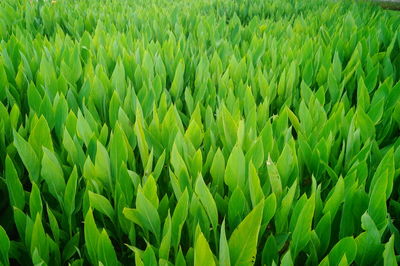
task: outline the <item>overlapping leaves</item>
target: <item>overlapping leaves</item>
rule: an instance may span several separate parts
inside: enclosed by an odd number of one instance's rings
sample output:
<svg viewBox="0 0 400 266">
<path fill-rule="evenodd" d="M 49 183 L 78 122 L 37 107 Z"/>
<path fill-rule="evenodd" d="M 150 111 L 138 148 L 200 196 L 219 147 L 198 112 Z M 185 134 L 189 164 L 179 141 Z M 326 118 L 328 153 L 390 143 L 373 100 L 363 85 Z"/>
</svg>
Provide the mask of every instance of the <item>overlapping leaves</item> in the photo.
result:
<svg viewBox="0 0 400 266">
<path fill-rule="evenodd" d="M 362 3 L 311 1 L 189 1 L 45 1 L 7 0 L 0 2 L 0 153 L 4 155 L 0 163 L 1 175 L 0 190 L 4 198 L 0 223 L 0 264 L 58 264 L 215 265 L 281 265 L 369 265 L 374 264 L 397 265 L 400 248 L 399 219 L 400 131 L 400 19 L 399 15 Z"/>
</svg>

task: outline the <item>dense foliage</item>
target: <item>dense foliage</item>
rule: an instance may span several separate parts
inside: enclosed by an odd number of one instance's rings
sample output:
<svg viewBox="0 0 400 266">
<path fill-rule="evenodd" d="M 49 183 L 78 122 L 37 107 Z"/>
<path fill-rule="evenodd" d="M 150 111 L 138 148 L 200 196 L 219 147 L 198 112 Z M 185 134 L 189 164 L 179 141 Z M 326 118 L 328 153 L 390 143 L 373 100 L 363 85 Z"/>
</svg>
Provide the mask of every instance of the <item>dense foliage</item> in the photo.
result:
<svg viewBox="0 0 400 266">
<path fill-rule="evenodd" d="M 0 4 L 0 241 L 0 264 L 77 265 L 87 264 L 104 265 L 217 265 L 281 265 L 397 265 L 400 248 L 400 32 L 400 14 L 363 3 L 337 2 L 313 0 L 116 0 L 48 1 L 2 0 Z"/>
</svg>

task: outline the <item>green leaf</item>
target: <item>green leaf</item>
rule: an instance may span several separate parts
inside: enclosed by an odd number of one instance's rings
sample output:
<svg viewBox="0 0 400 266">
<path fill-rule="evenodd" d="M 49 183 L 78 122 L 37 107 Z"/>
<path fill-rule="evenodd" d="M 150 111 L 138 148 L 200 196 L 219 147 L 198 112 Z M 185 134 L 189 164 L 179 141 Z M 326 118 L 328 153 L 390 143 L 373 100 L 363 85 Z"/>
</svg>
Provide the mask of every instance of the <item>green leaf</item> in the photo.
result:
<svg viewBox="0 0 400 266">
<path fill-rule="evenodd" d="M 88 194 L 91 207 L 100 212 L 108 217 L 113 221 L 115 216 L 114 210 L 108 199 L 101 195 L 89 191 Z"/>
<path fill-rule="evenodd" d="M 252 144 L 250 148 L 247 152 L 245 156 L 246 158 L 246 162 L 250 162 L 250 160 L 251 160 L 257 169 L 261 168 L 265 162 L 264 159 L 264 149 L 261 135 L 260 137 L 258 137 L 256 141 Z"/>
<path fill-rule="evenodd" d="M 36 252 L 44 262 L 48 262 L 49 260 L 49 245 L 46 234 L 43 227 L 40 214 L 38 212 L 36 215 L 35 222 L 33 226 L 32 233 L 31 242 L 31 246 L 30 250 L 32 255 Z"/>
<path fill-rule="evenodd" d="M 62 259 L 63 261 L 67 260 L 73 256 L 77 251 L 76 247 L 80 246 L 79 245 L 80 234 L 79 232 L 70 238 L 70 239 L 65 245 L 62 252 Z"/>
<path fill-rule="evenodd" d="M 29 176 L 31 180 L 35 182 L 39 182 L 40 166 L 40 162 L 38 158 L 31 145 L 26 141 L 14 130 L 13 132 L 14 138 L 14 144 L 21 158 L 21 159 L 29 173 Z"/>
<path fill-rule="evenodd" d="M 306 202 L 301 211 L 297 220 L 292 236 L 291 249 L 293 254 L 293 258 L 296 258 L 298 253 L 304 249 L 309 241 L 311 237 L 311 227 L 314 213 L 315 205 L 315 197 L 313 194 Z"/>
<path fill-rule="evenodd" d="M 155 180 L 157 181 L 158 177 L 159 178 L 162 171 L 164 167 L 165 160 L 166 154 L 165 150 L 164 150 L 160 157 L 159 157 L 155 166 L 153 170 L 152 174 Z"/>
<path fill-rule="evenodd" d="M 355 115 L 355 119 L 357 127 L 360 128 L 361 138 L 362 136 L 363 140 L 372 139 L 375 137 L 375 126 L 373 122 L 370 117 L 366 114 L 362 108 L 358 108 Z"/>
<path fill-rule="evenodd" d="M 293 262 L 290 250 L 288 250 L 282 258 L 281 265 L 282 266 L 292 266 L 294 265 Z"/>
<path fill-rule="evenodd" d="M 216 184 L 217 188 L 222 188 L 223 184 L 225 169 L 225 159 L 220 149 L 218 148 L 215 154 L 211 165 L 210 172 L 215 184 Z"/>
<path fill-rule="evenodd" d="M 324 254 L 328 247 L 330 243 L 331 237 L 332 224 L 330 212 L 327 212 L 319 221 L 317 225 L 315 230 L 318 237 L 320 241 L 320 245 L 318 250 L 320 254 Z"/>
<path fill-rule="evenodd" d="M 249 167 L 249 180 L 248 178 L 249 185 L 250 199 L 251 197 L 252 206 L 255 207 L 259 202 L 263 200 L 264 196 L 264 194 L 261 187 L 260 180 L 258 176 L 257 171 L 255 167 L 252 162 L 250 162 Z"/>
<path fill-rule="evenodd" d="M 282 184 L 280 175 L 278 169 L 271 159 L 269 155 L 268 157 L 267 166 L 268 172 L 268 176 L 271 187 L 273 193 L 279 197 L 277 198 L 279 198 L 282 192 Z"/>
<path fill-rule="evenodd" d="M 172 216 L 172 221 L 171 225 L 172 229 L 172 244 L 175 249 L 177 249 L 180 241 L 182 230 L 182 228 L 186 220 L 188 214 L 189 204 L 189 195 L 186 189 L 185 189 L 178 201 Z"/>
<path fill-rule="evenodd" d="M 31 190 L 29 202 L 30 214 L 32 218 L 37 216 L 38 213 L 40 217 L 42 217 L 42 213 L 43 207 L 40 190 L 39 190 L 38 186 L 34 183 L 32 183 L 32 188 Z"/>
<path fill-rule="evenodd" d="M 224 177 L 225 184 L 227 184 L 229 188 L 230 191 L 234 191 L 236 187 L 242 187 L 243 189 L 245 182 L 245 158 L 243 153 L 240 147 L 236 146 L 235 146 L 232 151 L 228 159 Z"/>
<path fill-rule="evenodd" d="M 185 62 L 181 59 L 176 69 L 175 74 L 173 81 L 171 85 L 170 92 L 171 94 L 174 98 L 176 100 L 180 97 L 183 90 L 184 84 L 184 76 L 185 66 Z"/>
<path fill-rule="evenodd" d="M 237 141 L 237 138 L 238 126 L 231 114 L 225 106 L 224 104 L 221 109 L 218 121 L 218 126 L 220 133 L 220 135 L 224 137 L 226 148 L 230 151 L 234 146 Z"/>
<path fill-rule="evenodd" d="M 22 210 L 24 209 L 25 203 L 25 193 L 22 185 L 19 179 L 17 172 L 11 159 L 7 154 L 5 162 L 5 175 L 8 192 L 10 199 L 12 205 Z"/>
<path fill-rule="evenodd" d="M 352 262 L 353 262 L 356 256 L 357 252 L 357 246 L 355 241 L 353 237 L 346 237 L 337 242 L 330 252 L 329 255 L 329 259 L 330 265 L 338 265 L 342 257 L 345 255 L 349 266 Z"/>
<path fill-rule="evenodd" d="M 127 161 L 128 159 L 128 145 L 126 136 L 123 130 L 118 122 L 117 122 L 112 136 L 110 142 L 110 161 L 112 173 L 116 176 L 118 174 L 118 170 L 122 163 Z"/>
<path fill-rule="evenodd" d="M 32 261 L 34 265 L 47 265 L 45 261 L 42 259 L 38 249 L 34 249 L 34 250 L 31 256 L 32 256 Z"/>
<path fill-rule="evenodd" d="M 294 198 L 297 188 L 297 182 L 296 180 L 287 193 L 283 198 L 281 202 L 280 206 L 277 211 L 275 218 L 275 227 L 277 228 L 277 232 L 281 233 L 285 230 L 288 224 L 288 217 L 289 213 L 292 208 Z"/>
<path fill-rule="evenodd" d="M 304 134 L 303 130 L 300 124 L 298 117 L 287 107 L 285 109 L 287 113 L 288 117 L 290 120 L 297 133 L 300 135 L 300 134 Z"/>
<path fill-rule="evenodd" d="M 140 266 L 144 266 L 144 264 L 141 257 L 141 252 L 137 248 L 130 246 L 126 244 L 128 248 L 132 250 L 134 252 L 135 260 L 135 265 Z"/>
<path fill-rule="evenodd" d="M 196 121 L 194 120 L 192 120 L 189 125 L 185 133 L 185 138 L 187 138 L 193 145 L 195 149 L 198 149 L 202 142 L 204 137 L 204 134 L 202 129 L 202 125 L 198 125 Z"/>
<path fill-rule="evenodd" d="M 59 101 L 54 100 L 55 110 L 55 123 L 54 127 L 55 131 L 56 134 L 59 139 L 62 137 L 63 131 L 65 127 L 64 126 L 68 115 L 68 111 L 69 109 L 67 101 L 63 95 L 57 100 Z M 51 136 L 52 135 L 48 136 L 51 137 Z"/>
<path fill-rule="evenodd" d="M 89 124 L 85 118 L 84 119 L 83 115 L 81 111 L 79 111 L 76 125 L 76 130 L 77 136 L 79 136 L 84 142 L 87 147 L 89 147 L 88 146 L 93 134 L 94 134 Z"/>
<path fill-rule="evenodd" d="M 136 206 L 139 212 L 143 217 L 145 222 L 149 225 L 149 230 L 153 232 L 156 237 L 158 243 L 160 239 L 160 219 L 157 210 L 145 196 L 139 189 L 138 194 L 136 200 Z"/>
<path fill-rule="evenodd" d="M 51 210 L 48 205 L 46 207 L 51 230 L 54 237 L 54 239 L 58 244 L 60 237 L 60 231 L 58 223 L 56 218 Z"/>
<path fill-rule="evenodd" d="M 225 229 L 225 220 L 224 220 L 221 226 L 220 238 L 219 245 L 219 265 L 222 266 L 230 266 L 230 255 L 228 243 L 226 236 Z"/>
<path fill-rule="evenodd" d="M 116 253 L 112 244 L 105 229 L 103 229 L 98 238 L 97 249 L 98 258 L 99 262 L 103 263 L 104 266 L 118 265 L 118 261 L 117 258 Z"/>
<path fill-rule="evenodd" d="M 262 254 L 262 264 L 265 265 L 272 265 L 272 262 L 278 261 L 278 257 L 279 253 L 278 254 L 278 249 L 275 237 L 271 234 L 272 235 L 269 235 L 264 246 Z"/>
<path fill-rule="evenodd" d="M 209 218 L 213 228 L 211 228 L 215 231 L 217 230 L 218 222 L 218 214 L 217 207 L 215 203 L 214 199 L 208 188 L 204 182 L 203 178 L 202 177 L 200 173 L 197 178 L 196 184 L 195 187 L 195 192 L 199 198 L 201 203 L 203 206 Z"/>
<path fill-rule="evenodd" d="M 368 112 L 368 116 L 370 117 L 372 121 L 375 125 L 379 123 L 382 117 L 384 110 L 385 98 L 381 98 L 378 100 L 374 101 L 375 99 L 373 98 Z"/>
<path fill-rule="evenodd" d="M 211 250 L 207 241 L 202 233 L 200 232 L 197 238 L 194 249 L 194 266 L 211 265 L 209 266 L 215 265 L 214 256 Z"/>
<path fill-rule="evenodd" d="M 157 242 L 160 243 L 160 230 L 161 224 L 159 215 L 156 208 L 152 204 L 144 195 L 142 189 L 139 189 L 138 194 L 136 198 L 136 209 L 124 208 L 123 212 L 126 218 L 136 223 L 144 229 L 152 232 L 156 238 Z"/>
<path fill-rule="evenodd" d="M 66 186 L 64 194 L 64 210 L 68 217 L 70 217 L 73 213 L 75 209 L 75 200 L 76 196 L 77 184 L 78 175 L 76 166 L 75 165 L 68 180 Z"/>
<path fill-rule="evenodd" d="M 117 91 L 115 90 L 112 95 L 111 99 L 110 100 L 109 113 L 108 111 L 109 116 L 110 126 L 113 127 L 118 119 L 118 112 L 121 105 L 120 98 Z"/>
<path fill-rule="evenodd" d="M 8 237 L 6 232 L 2 226 L 0 226 L 0 263 L 4 265 L 9 265 L 9 257 L 10 241 Z"/>
<path fill-rule="evenodd" d="M 159 255 L 160 259 L 162 259 L 169 260 L 169 256 L 171 243 L 171 234 L 172 230 L 171 223 L 171 217 L 169 212 L 168 215 L 165 221 L 164 225 L 163 236 L 160 246 L 159 251 Z"/>
<path fill-rule="evenodd" d="M 397 262 L 395 253 L 394 249 L 394 245 L 395 237 L 396 236 L 392 235 L 389 240 L 385 245 L 385 249 L 383 253 L 384 265 L 387 266 L 394 266 L 398 265 Z"/>
<path fill-rule="evenodd" d="M 183 257 L 182 249 L 180 248 L 177 254 L 177 259 L 176 257 L 175 265 L 180 266 L 186 266 L 186 263 L 184 255 Z"/>
<path fill-rule="evenodd" d="M 71 53 L 71 49 L 69 49 L 67 54 L 68 56 L 62 60 L 61 65 L 61 71 L 65 76 L 65 77 L 71 84 L 75 84 L 79 79 L 82 73 L 82 69 L 79 50 L 79 46 L 75 45 Z M 65 61 L 63 60 L 66 59 Z"/>
<path fill-rule="evenodd" d="M 202 150 L 200 149 L 198 149 L 192 157 L 190 167 L 191 170 L 190 173 L 191 176 L 197 176 L 197 174 L 201 174 L 203 170 L 202 171 L 203 165 L 203 159 Z"/>
<path fill-rule="evenodd" d="M 179 182 L 179 186 L 182 191 L 185 188 L 191 189 L 191 181 L 187 167 L 184 160 L 179 152 L 176 144 L 174 143 L 172 148 L 171 155 L 171 163 L 178 178 Z"/>
<path fill-rule="evenodd" d="M 346 255 L 343 255 L 343 256 L 340 261 L 339 260 L 338 266 L 346 266 L 350 265 L 347 260 L 347 259 Z"/>
<path fill-rule="evenodd" d="M 126 82 L 126 72 L 123 63 L 119 60 L 118 60 L 111 77 L 111 82 L 113 86 L 121 97 L 121 98 L 125 98 Z"/>
<path fill-rule="evenodd" d="M 376 262 L 382 259 L 380 255 L 383 251 L 383 247 L 381 244 L 381 237 L 377 227 L 372 219 L 367 212 L 362 215 L 361 220 L 361 227 L 366 231 L 358 235 L 356 239 L 357 247 L 357 254 L 355 262 L 360 265 L 368 264 L 372 262 Z"/>
<path fill-rule="evenodd" d="M 264 203 L 264 207 L 262 223 L 263 225 L 267 225 L 273 217 L 276 211 L 277 205 L 277 200 L 275 194 L 271 193 L 265 200 Z"/>
<path fill-rule="evenodd" d="M 244 217 L 244 216 L 248 211 L 248 207 L 246 198 L 241 188 L 240 187 L 236 187 L 229 199 L 228 206 L 228 219 L 229 225 L 231 228 L 235 228 L 241 222 Z"/>
<path fill-rule="evenodd" d="M 148 245 L 145 251 L 142 256 L 144 265 L 156 265 L 157 263 L 156 256 L 153 249 L 150 245 Z"/>
<path fill-rule="evenodd" d="M 152 175 L 148 176 L 146 181 L 143 187 L 143 192 L 146 198 L 152 203 L 154 207 L 158 209 L 159 205 L 159 201 L 157 193 L 157 184 Z"/>
<path fill-rule="evenodd" d="M 237 146 L 241 148 L 242 148 L 245 134 L 245 124 L 243 120 L 240 120 L 238 124 L 237 135 Z"/>
<path fill-rule="evenodd" d="M 29 216 L 24 213 L 19 209 L 15 207 L 14 206 L 13 211 L 14 219 L 15 223 L 19 236 L 23 239 L 27 239 L 30 237 L 31 237 L 27 231 L 27 220 L 30 219 Z M 29 243 L 28 241 L 25 242 Z"/>
<path fill-rule="evenodd" d="M 44 147 L 43 146 L 43 150 L 42 167 L 41 174 L 44 179 L 48 185 L 51 193 L 57 199 L 61 201 L 61 198 L 65 190 L 66 185 L 62 169 L 60 164 L 57 158 L 53 152 Z"/>
<path fill-rule="evenodd" d="M 101 141 L 97 141 L 96 155 L 95 162 L 95 170 L 97 175 L 101 180 L 103 183 L 108 185 L 111 189 L 113 188 L 112 184 L 113 184 L 111 176 L 110 163 L 110 159 L 108 153 L 106 149 L 100 142 Z"/>
<path fill-rule="evenodd" d="M 357 106 L 358 106 L 364 110 L 368 110 L 368 108 L 370 104 L 370 97 L 368 91 L 368 90 L 362 77 L 360 77 L 359 81 L 358 79 L 357 96 Z"/>
<path fill-rule="evenodd" d="M 372 178 L 370 186 L 370 191 L 371 193 L 378 182 L 379 182 L 386 173 L 384 172 L 387 172 L 387 176 L 386 195 L 386 199 L 390 199 L 389 198 L 392 192 L 393 186 L 393 182 L 395 169 L 394 154 L 394 149 L 392 148 L 387 151 L 385 155 L 380 162 Z"/>
<path fill-rule="evenodd" d="M 229 240 L 229 244 L 230 260 L 233 265 L 248 265 L 253 263 L 257 252 L 257 248 L 258 236 L 261 224 L 262 216 L 264 205 L 264 201 L 261 201 L 244 219 L 239 225 L 233 232 Z"/>
<path fill-rule="evenodd" d="M 92 210 L 89 208 L 84 221 L 84 230 L 85 246 L 88 253 L 89 259 L 92 264 L 97 264 L 98 260 L 98 248 L 97 250 L 98 245 L 98 241 L 100 237 L 100 233 L 98 230 L 94 219 Z"/>
<path fill-rule="evenodd" d="M 323 209 L 323 213 L 326 214 L 330 212 L 331 217 L 335 217 L 337 211 L 344 199 L 344 181 L 342 177 L 340 177 L 335 187 L 333 192 L 329 198 L 326 202 L 324 207 Z"/>
<path fill-rule="evenodd" d="M 137 209 L 125 208 L 123 210 L 123 215 L 129 220 L 142 227 L 143 228 L 145 228 L 143 224 L 141 215 Z"/>
<path fill-rule="evenodd" d="M 288 179 L 290 178 L 296 161 L 295 160 L 295 152 L 292 150 L 294 149 L 292 145 L 290 145 L 294 142 L 286 142 L 282 152 L 277 161 L 276 166 L 279 172 L 280 181 L 283 187 L 290 185 L 292 180 Z M 268 173 L 270 173 L 270 168 L 268 168 Z M 281 194 L 277 194 L 278 197 Z"/>
<path fill-rule="evenodd" d="M 39 159 L 41 159 L 43 154 L 42 147 L 44 147 L 50 150 L 51 151 L 53 151 L 53 144 L 51 135 L 49 127 L 46 120 L 42 115 L 39 119 L 33 128 L 29 137 L 28 141 L 36 152 L 37 154 Z"/>
<path fill-rule="evenodd" d="M 380 230 L 385 228 L 387 224 L 387 214 L 386 195 L 386 191 L 388 179 L 388 169 L 383 175 L 381 175 L 374 185 L 370 194 L 369 202 L 368 207 L 368 212 L 375 224 L 378 229 Z"/>
<path fill-rule="evenodd" d="M 82 167 L 83 167 L 85 159 L 85 155 L 83 151 L 81 146 L 78 144 L 77 138 L 76 136 L 73 140 L 69 133 L 67 129 L 64 129 L 63 140 L 63 145 L 66 150 L 71 158 L 74 164 L 78 165 Z"/>
<path fill-rule="evenodd" d="M 134 131 L 136 135 L 141 159 L 142 161 L 143 168 L 145 169 L 147 165 L 149 158 L 149 150 L 147 142 L 145 137 L 144 130 L 144 122 L 143 115 L 141 112 L 140 108 L 138 107 L 136 111 L 137 120 L 136 121 L 134 127 Z"/>
</svg>

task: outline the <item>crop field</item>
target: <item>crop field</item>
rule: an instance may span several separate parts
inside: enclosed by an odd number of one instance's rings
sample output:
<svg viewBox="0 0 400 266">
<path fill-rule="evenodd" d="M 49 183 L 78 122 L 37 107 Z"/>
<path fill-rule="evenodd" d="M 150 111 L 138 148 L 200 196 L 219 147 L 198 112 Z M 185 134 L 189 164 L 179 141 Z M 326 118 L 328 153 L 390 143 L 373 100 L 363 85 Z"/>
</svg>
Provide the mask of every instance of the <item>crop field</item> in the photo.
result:
<svg viewBox="0 0 400 266">
<path fill-rule="evenodd" d="M 400 256 L 400 14 L 365 2 L 309 0 L 37 0 L 0 0 L 0 265 L 205 265 L 320 265 L 324 266 L 365 265 L 398 266 Z"/>
</svg>

